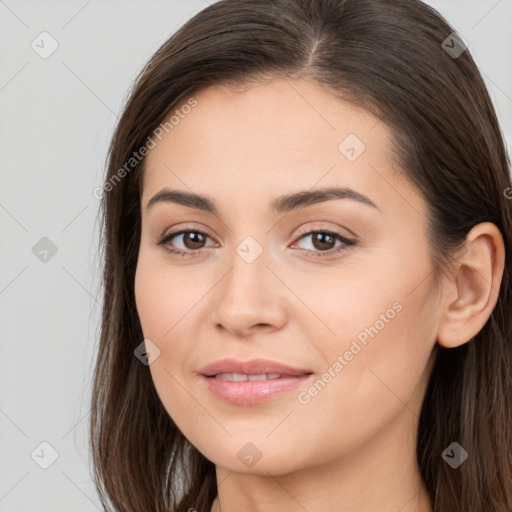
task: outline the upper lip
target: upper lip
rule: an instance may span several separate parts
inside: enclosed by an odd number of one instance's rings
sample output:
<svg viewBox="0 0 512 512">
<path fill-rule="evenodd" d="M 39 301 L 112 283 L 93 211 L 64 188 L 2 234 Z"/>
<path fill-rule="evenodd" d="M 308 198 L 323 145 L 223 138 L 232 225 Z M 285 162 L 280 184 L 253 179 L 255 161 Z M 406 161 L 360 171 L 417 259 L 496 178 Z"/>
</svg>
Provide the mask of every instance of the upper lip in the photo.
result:
<svg viewBox="0 0 512 512">
<path fill-rule="evenodd" d="M 206 376 L 213 376 L 225 373 L 236 373 L 250 375 L 255 375 L 273 373 L 284 375 L 295 376 L 311 374 L 310 370 L 291 367 L 274 361 L 263 359 L 252 359 L 247 361 L 243 361 L 232 359 L 223 359 L 212 362 L 201 369 L 199 373 Z"/>
</svg>

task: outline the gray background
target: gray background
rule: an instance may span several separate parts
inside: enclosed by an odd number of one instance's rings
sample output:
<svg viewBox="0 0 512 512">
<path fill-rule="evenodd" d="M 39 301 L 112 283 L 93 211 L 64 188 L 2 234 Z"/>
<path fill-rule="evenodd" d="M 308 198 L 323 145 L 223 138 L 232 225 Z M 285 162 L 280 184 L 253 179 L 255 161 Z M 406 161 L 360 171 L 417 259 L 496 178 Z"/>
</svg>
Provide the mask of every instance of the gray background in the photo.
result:
<svg viewBox="0 0 512 512">
<path fill-rule="evenodd" d="M 134 2 L 106 0 L 51 2 L 0 0 L 0 156 L 1 160 L 0 215 L 1 242 L 0 279 L 0 512 L 80 512 L 101 510 L 88 468 L 87 430 L 91 375 L 98 333 L 101 299 L 97 292 L 99 275 L 96 263 L 98 228 L 96 217 L 99 203 L 92 191 L 101 184 L 107 149 L 121 106 L 138 71 L 157 48 L 185 21 L 208 4 L 203 0 Z M 512 0 L 442 0 L 426 2 L 438 9 L 465 39 L 491 91 L 510 149 L 512 142 Z M 46 30 L 58 43 L 58 49 L 45 60 L 31 47 L 32 41 L 41 46 L 39 35 Z M 46 470 L 39 466 L 52 463 L 52 450 L 41 442 L 48 442 L 59 455 Z M 58 251 L 53 255 L 43 237 L 47 237 Z M 46 39 L 41 51 L 50 49 L 51 40 Z"/>
</svg>

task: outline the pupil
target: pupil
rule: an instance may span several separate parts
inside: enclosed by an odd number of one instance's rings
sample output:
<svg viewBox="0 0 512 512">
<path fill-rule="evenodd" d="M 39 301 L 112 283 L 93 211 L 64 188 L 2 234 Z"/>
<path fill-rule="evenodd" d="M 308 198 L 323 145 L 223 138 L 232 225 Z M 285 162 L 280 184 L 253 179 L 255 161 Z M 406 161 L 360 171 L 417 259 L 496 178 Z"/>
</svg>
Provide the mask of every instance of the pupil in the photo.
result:
<svg viewBox="0 0 512 512">
<path fill-rule="evenodd" d="M 333 242 L 333 238 L 332 235 L 325 233 L 317 233 L 313 238 L 313 245 L 318 249 L 329 249 L 333 248 L 331 246 Z M 327 241 L 323 240 L 327 238 Z"/>
<path fill-rule="evenodd" d="M 203 238 L 204 238 L 202 234 L 195 232 L 189 232 L 185 234 L 185 242 L 187 239 L 191 240 L 191 244 L 186 244 L 188 247 L 193 249 L 196 248 L 201 248 L 201 243 L 205 242 L 204 241 Z M 192 247 L 188 246 L 192 244 Z"/>
</svg>

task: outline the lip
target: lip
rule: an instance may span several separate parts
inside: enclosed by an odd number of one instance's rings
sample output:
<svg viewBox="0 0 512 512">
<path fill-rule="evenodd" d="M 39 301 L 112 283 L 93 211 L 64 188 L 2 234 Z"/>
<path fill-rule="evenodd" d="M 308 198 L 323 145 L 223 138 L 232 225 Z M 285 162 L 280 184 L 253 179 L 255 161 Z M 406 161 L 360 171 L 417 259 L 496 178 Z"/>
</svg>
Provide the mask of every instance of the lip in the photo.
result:
<svg viewBox="0 0 512 512">
<path fill-rule="evenodd" d="M 198 372 L 202 375 L 209 377 L 219 374 L 226 373 L 237 373 L 250 375 L 254 375 L 268 373 L 277 373 L 284 376 L 300 376 L 313 373 L 307 369 L 294 368 L 284 364 L 264 359 L 254 359 L 247 361 L 242 361 L 230 358 L 216 361 L 205 366 Z"/>
<path fill-rule="evenodd" d="M 208 390 L 219 399 L 227 403 L 235 405 L 252 405 L 262 403 L 275 398 L 298 387 L 310 378 L 313 374 L 310 370 L 291 367 L 287 365 L 264 359 L 255 359 L 248 361 L 240 361 L 232 359 L 225 359 L 211 363 L 200 370 L 201 377 L 206 384 Z M 273 373 L 280 374 L 279 378 L 273 379 L 250 381 L 230 381 L 213 377 L 223 373 L 238 373 L 252 375 Z"/>
</svg>

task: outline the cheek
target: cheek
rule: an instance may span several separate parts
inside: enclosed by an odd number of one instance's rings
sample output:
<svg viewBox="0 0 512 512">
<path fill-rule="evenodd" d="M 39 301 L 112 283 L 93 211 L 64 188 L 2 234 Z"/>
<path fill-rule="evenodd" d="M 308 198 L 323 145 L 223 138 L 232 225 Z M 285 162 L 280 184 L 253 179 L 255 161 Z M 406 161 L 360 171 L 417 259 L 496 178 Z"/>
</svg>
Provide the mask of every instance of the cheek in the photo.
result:
<svg viewBox="0 0 512 512">
<path fill-rule="evenodd" d="M 345 349 L 355 353 L 358 344 L 361 349 L 356 355 L 346 354 L 353 359 L 347 366 L 346 378 L 350 378 L 353 389 L 360 389 L 361 395 L 366 399 L 369 410 L 379 411 L 394 402 L 400 407 L 411 398 L 421 380 L 435 344 L 436 307 L 433 292 L 428 279 L 415 287 L 416 283 L 420 282 L 425 273 L 418 268 L 418 272 L 411 272 L 411 278 L 388 274 L 386 282 L 382 282 L 373 288 L 372 296 L 354 298 L 351 307 L 353 314 L 344 316 L 346 337 L 342 343 Z M 338 323 L 339 330 L 343 332 L 344 324 Z"/>
<path fill-rule="evenodd" d="M 189 417 L 191 396 L 184 386 L 191 387 L 184 381 L 189 375 L 186 364 L 193 356 L 197 348 L 194 344 L 199 340 L 194 339 L 195 329 L 190 327 L 194 317 L 194 307 L 205 294 L 204 286 L 198 286 L 194 277 L 186 272 L 179 272 L 162 262 L 162 258 L 142 249 L 140 253 L 135 278 L 134 289 L 136 306 L 144 338 L 149 339 L 159 347 L 160 354 L 149 367 L 156 391 L 165 408 L 171 417 L 184 432 L 188 431 L 187 425 L 182 425 L 180 421 Z"/>
<path fill-rule="evenodd" d="M 142 249 L 140 253 L 135 278 L 135 298 L 137 310 L 144 335 L 147 338 L 164 341 L 171 338 L 175 329 L 182 328 L 184 322 L 190 321 L 188 315 L 193 305 L 197 303 L 205 292 L 204 287 L 198 286 L 193 274 L 186 272 L 180 272 L 165 263 L 165 259 L 151 251 Z"/>
<path fill-rule="evenodd" d="M 326 370 L 311 387 L 303 389 L 297 399 L 298 407 L 290 418 L 288 428 L 304 439 L 309 436 L 304 430 L 304 423 L 310 418 L 323 418 L 314 424 L 309 441 L 313 444 L 315 438 L 323 438 L 321 449 L 311 456 L 319 463 L 331 454 L 355 450 L 377 436 L 399 416 L 410 422 L 411 427 L 419 414 L 428 376 L 426 371 L 433 344 L 433 334 L 429 326 L 428 295 L 418 290 L 418 294 L 400 298 L 401 309 L 390 307 L 397 296 L 393 294 L 386 298 L 381 295 L 382 303 L 364 311 L 357 319 L 338 310 L 337 337 L 321 347 Z M 293 439 L 279 439 L 283 443 L 289 443 L 289 449 L 293 450 Z M 387 323 L 379 317 L 382 312 L 387 318 Z"/>
<path fill-rule="evenodd" d="M 435 298 L 429 273 L 430 269 L 427 257 L 398 263 L 396 253 L 392 259 L 390 254 L 389 260 L 383 259 L 376 265 L 366 265 L 366 274 L 346 273 L 343 279 L 334 277 L 328 281 L 308 279 L 300 289 L 298 282 L 295 290 L 298 295 L 308 298 L 307 304 L 321 320 L 308 314 L 294 317 L 299 319 L 301 331 L 309 333 L 308 340 L 312 340 L 324 364 L 320 378 L 309 388 L 304 389 L 298 399 L 305 415 L 324 418 L 325 435 L 332 435 L 330 442 L 340 445 L 350 440 L 354 442 L 371 437 L 407 407 L 419 415 L 424 390 L 428 379 L 428 364 L 435 344 L 436 312 Z M 333 282 L 343 283 L 333 287 Z M 325 328 L 318 330 L 323 323 Z"/>
</svg>

